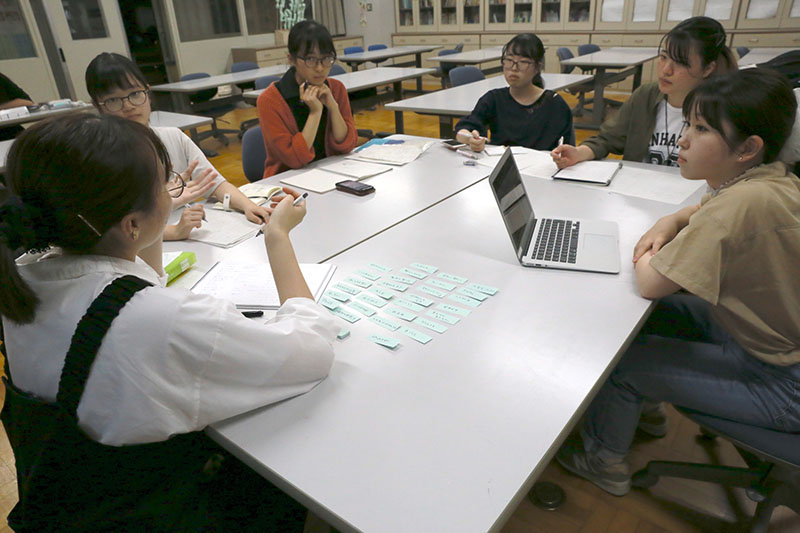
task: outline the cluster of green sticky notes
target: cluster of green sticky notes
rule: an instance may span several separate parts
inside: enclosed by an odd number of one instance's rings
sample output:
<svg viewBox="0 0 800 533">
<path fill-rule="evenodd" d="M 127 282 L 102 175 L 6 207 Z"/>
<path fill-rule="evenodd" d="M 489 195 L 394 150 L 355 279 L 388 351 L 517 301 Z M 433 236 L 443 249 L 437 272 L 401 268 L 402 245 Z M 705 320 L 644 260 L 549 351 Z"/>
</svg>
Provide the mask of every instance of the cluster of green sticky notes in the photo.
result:
<svg viewBox="0 0 800 533">
<path fill-rule="evenodd" d="M 413 285 L 416 280 L 412 278 L 395 274 L 390 274 L 387 276 L 390 280 L 402 283 L 408 285 Z"/>
<path fill-rule="evenodd" d="M 422 312 L 424 309 L 424 307 L 415 303 L 402 299 L 397 299 L 394 303 L 405 308 L 415 312 Z"/>
<path fill-rule="evenodd" d="M 394 349 L 400 344 L 399 340 L 389 337 L 378 335 L 370 335 L 369 339 L 374 342 L 390 349 Z"/>
<path fill-rule="evenodd" d="M 451 313 L 454 313 L 461 316 L 467 316 L 470 314 L 470 310 L 465 309 L 449 304 L 445 303 L 441 303 L 436 305 L 437 309 Z"/>
<path fill-rule="evenodd" d="M 432 309 L 427 311 L 426 310 L 426 315 L 431 317 L 437 320 L 453 325 L 459 322 L 461 318 L 436 310 Z"/>
<path fill-rule="evenodd" d="M 331 313 L 351 323 L 359 321 L 360 317 L 354 313 L 347 310 L 342 306 L 335 308 L 337 309 L 330 310 Z"/>
<path fill-rule="evenodd" d="M 398 331 L 410 337 L 420 343 L 425 344 L 432 340 L 432 337 L 426 334 L 412 328 L 406 326 L 402 326 Z"/>
<path fill-rule="evenodd" d="M 433 300 L 428 299 L 417 295 L 412 293 L 404 295 L 404 298 L 416 304 L 426 307 L 428 307 L 434 303 Z"/>
<path fill-rule="evenodd" d="M 380 275 L 368 270 L 364 269 L 360 269 L 355 272 L 362 276 L 372 281 L 376 281 L 380 279 Z"/>
<path fill-rule="evenodd" d="M 324 295 L 320 297 L 319 303 L 325 307 L 331 310 L 335 309 L 339 307 L 339 301 Z"/>
<path fill-rule="evenodd" d="M 417 279 L 423 279 L 427 277 L 427 274 L 419 271 L 408 268 L 402 268 L 401 271 L 402 272 L 411 276 Z"/>
<path fill-rule="evenodd" d="M 402 319 L 408 321 L 412 321 L 418 315 L 396 308 L 392 307 L 387 309 L 386 313 L 391 315 Z"/>
<path fill-rule="evenodd" d="M 386 300 L 390 300 L 394 297 L 394 293 L 380 287 L 373 286 L 368 290 Z"/>
<path fill-rule="evenodd" d="M 466 278 L 447 273 L 443 272 L 440 272 L 437 276 L 444 279 L 458 283 L 464 283 L 468 281 L 468 279 Z"/>
<path fill-rule="evenodd" d="M 362 288 L 369 288 L 372 284 L 371 282 L 354 276 L 349 277 L 344 280 L 352 284 Z"/>
<path fill-rule="evenodd" d="M 376 315 L 371 317 L 370 316 L 370 320 L 375 323 L 391 331 L 394 331 L 401 327 L 401 324 L 380 316 Z"/>
<path fill-rule="evenodd" d="M 426 285 L 422 285 L 417 287 L 420 292 L 424 292 L 427 294 L 440 298 L 446 297 L 446 293 L 428 286 Z"/>
<path fill-rule="evenodd" d="M 381 308 L 386 305 L 387 302 L 381 298 L 364 292 L 355 298 L 360 300 L 376 307 Z"/>
<path fill-rule="evenodd" d="M 393 289 L 400 292 L 404 292 L 408 287 L 408 285 L 391 281 L 379 281 L 379 285 Z"/>
<path fill-rule="evenodd" d="M 461 288 L 457 289 L 456 293 L 457 292 L 464 295 L 475 299 L 482 302 L 488 298 L 487 294 L 464 287 Z"/>
<path fill-rule="evenodd" d="M 350 335 L 350 330 L 346 328 L 342 328 L 337 335 L 337 338 L 341 340 L 344 339 Z"/>
<path fill-rule="evenodd" d="M 392 270 L 390 267 L 376 263 L 369 263 L 369 267 L 375 270 L 377 270 L 384 273 L 389 272 Z"/>
<path fill-rule="evenodd" d="M 414 322 L 417 324 L 421 325 L 438 333 L 444 333 L 448 329 L 447 327 L 427 319 L 423 317 L 417 317 Z"/>
<path fill-rule="evenodd" d="M 375 314 L 375 310 L 368 306 L 361 303 L 357 301 L 351 301 L 348 305 L 352 308 L 358 311 L 368 317 L 370 317 Z"/>
<path fill-rule="evenodd" d="M 416 269 L 424 271 L 430 274 L 437 272 L 438 268 L 434 266 L 424 264 L 420 263 L 412 263 L 411 266 L 412 267 Z"/>
<path fill-rule="evenodd" d="M 355 295 L 359 293 L 361 289 L 348 285 L 341 282 L 337 282 L 332 286 L 335 288 L 345 292 L 350 295 Z"/>
<path fill-rule="evenodd" d="M 443 281 L 433 278 L 430 279 L 426 282 L 436 287 L 450 291 L 456 288 L 457 285 Z"/>
<path fill-rule="evenodd" d="M 471 283 L 466 287 L 470 289 L 476 290 L 485 294 L 492 296 L 498 292 L 498 289 L 490 286 L 475 283 Z"/>
<path fill-rule="evenodd" d="M 349 300 L 349 296 L 348 295 L 333 289 L 328 289 L 325 293 L 325 295 L 330 297 L 341 302 L 345 302 Z"/>
</svg>

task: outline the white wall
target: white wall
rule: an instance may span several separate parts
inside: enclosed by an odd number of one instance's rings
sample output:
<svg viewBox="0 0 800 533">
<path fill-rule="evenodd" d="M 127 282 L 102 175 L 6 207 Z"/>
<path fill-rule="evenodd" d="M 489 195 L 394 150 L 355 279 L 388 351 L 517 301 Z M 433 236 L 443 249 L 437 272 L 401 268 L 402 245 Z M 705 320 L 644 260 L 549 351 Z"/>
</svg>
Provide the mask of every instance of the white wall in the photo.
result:
<svg viewBox="0 0 800 533">
<path fill-rule="evenodd" d="M 391 46 L 391 34 L 395 32 L 395 17 L 394 2 L 390 0 L 367 0 L 372 6 L 372 11 L 366 11 L 366 26 L 360 26 L 360 0 L 344 0 L 345 20 L 348 36 L 363 36 L 365 47 L 372 44 L 384 44 Z"/>
</svg>

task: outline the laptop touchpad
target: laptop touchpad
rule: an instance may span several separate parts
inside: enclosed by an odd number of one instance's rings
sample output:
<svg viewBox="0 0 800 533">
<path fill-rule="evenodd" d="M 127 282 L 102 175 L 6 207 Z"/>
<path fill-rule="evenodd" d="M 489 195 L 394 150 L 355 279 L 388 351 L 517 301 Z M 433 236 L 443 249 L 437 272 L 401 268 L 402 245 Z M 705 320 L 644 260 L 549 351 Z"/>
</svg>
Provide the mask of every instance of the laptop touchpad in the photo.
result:
<svg viewBox="0 0 800 533">
<path fill-rule="evenodd" d="M 587 253 L 593 256 L 601 256 L 607 254 L 615 249 L 616 245 L 616 240 L 613 236 L 598 234 L 585 234 L 583 244 L 581 252 L 585 258 Z"/>
</svg>

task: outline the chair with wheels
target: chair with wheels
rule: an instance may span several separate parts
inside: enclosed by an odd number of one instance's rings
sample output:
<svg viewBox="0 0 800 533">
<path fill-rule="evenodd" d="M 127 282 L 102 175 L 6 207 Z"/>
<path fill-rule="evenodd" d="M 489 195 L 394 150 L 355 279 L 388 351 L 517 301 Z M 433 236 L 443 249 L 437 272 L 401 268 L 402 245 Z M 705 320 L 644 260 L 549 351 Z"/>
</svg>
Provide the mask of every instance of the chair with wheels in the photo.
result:
<svg viewBox="0 0 800 533">
<path fill-rule="evenodd" d="M 450 81 L 453 87 L 462 85 L 485 79 L 485 76 L 481 70 L 474 66 L 460 66 L 452 69 L 449 73 Z"/>
<path fill-rule="evenodd" d="M 432 73 L 432 75 L 441 78 L 441 84 L 443 89 L 446 88 L 449 82 L 449 72 L 458 65 L 451 63 L 439 62 L 439 64 L 436 68 L 436 71 Z M 455 49 L 444 49 L 439 51 L 437 55 L 440 56 L 452 55 L 460 52 Z"/>
<path fill-rule="evenodd" d="M 232 64 L 231 69 L 231 73 L 234 73 L 251 70 L 255 70 L 259 68 L 257 63 L 246 61 L 241 62 L 236 62 Z M 239 89 L 243 91 L 250 90 L 254 89 L 254 82 L 247 82 L 245 83 L 236 84 Z"/>
<path fill-rule="evenodd" d="M 263 179 L 266 157 L 266 151 L 262 131 L 259 125 L 249 129 L 245 132 L 242 138 L 242 165 L 245 176 L 250 183 Z"/>
<path fill-rule="evenodd" d="M 254 87 L 256 90 L 265 89 L 274 82 L 280 81 L 281 77 L 276 75 L 271 75 L 267 76 L 264 76 L 255 80 Z M 242 139 L 246 131 L 259 124 L 259 119 L 257 116 L 256 118 L 248 119 L 244 121 L 240 124 L 239 137 Z"/>
<path fill-rule="evenodd" d="M 703 434 L 713 438 L 718 436 L 731 442 L 742 457 L 748 467 L 732 467 L 721 465 L 660 461 L 650 461 L 645 468 L 635 473 L 633 477 L 634 486 L 645 488 L 655 485 L 662 476 L 696 480 L 746 489 L 748 497 L 758 502 L 754 516 L 749 525 L 749 532 L 758 533 L 767 531 L 771 515 L 776 507 L 782 504 L 800 514 L 800 433 L 789 433 L 757 427 L 711 416 L 682 408 L 677 409 L 699 425 Z"/>
<path fill-rule="evenodd" d="M 593 99 L 589 99 L 585 98 L 586 93 L 593 91 L 593 84 L 591 81 L 565 89 L 568 93 L 578 97 L 578 104 L 572 110 L 573 116 L 582 116 L 584 112 L 589 110 L 585 106 L 592 103 Z M 559 47 L 556 52 L 559 61 L 563 61 L 574 57 L 572 51 L 567 47 Z M 562 64 L 559 71 L 563 74 L 570 74 L 575 68 L 575 66 Z"/>
<path fill-rule="evenodd" d="M 198 91 L 189 95 L 189 98 L 193 112 L 200 115 L 209 117 L 213 119 L 211 130 L 198 133 L 196 140 L 199 141 L 212 136 L 227 146 L 229 142 L 225 134 L 238 134 L 238 130 L 219 128 L 217 122 L 224 115 L 236 108 L 230 103 L 214 103 L 213 99 L 217 94 L 217 88 L 211 88 Z M 192 73 L 181 76 L 180 81 L 186 81 L 211 77 L 208 73 L 199 72 L 197 73 Z"/>
</svg>

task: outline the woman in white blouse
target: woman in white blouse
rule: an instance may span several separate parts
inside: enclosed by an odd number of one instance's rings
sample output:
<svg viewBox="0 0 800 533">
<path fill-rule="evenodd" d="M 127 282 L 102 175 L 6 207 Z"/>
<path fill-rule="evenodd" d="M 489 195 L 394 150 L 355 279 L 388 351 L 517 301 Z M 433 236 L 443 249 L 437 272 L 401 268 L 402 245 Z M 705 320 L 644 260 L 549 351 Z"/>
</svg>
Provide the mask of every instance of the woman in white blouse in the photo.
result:
<svg viewBox="0 0 800 533">
<path fill-rule="evenodd" d="M 160 139 L 145 126 L 112 116 L 76 114 L 32 126 L 18 138 L 9 153 L 7 179 L 12 196 L 0 209 L 0 304 L 9 366 L 15 387 L 54 403 L 62 368 L 75 328 L 91 303 L 112 280 L 130 274 L 153 284 L 135 294 L 112 324 L 101 345 L 77 409 L 78 424 L 93 441 L 116 446 L 164 441 L 173 435 L 198 431 L 217 421 L 306 392 L 327 376 L 334 358 L 332 343 L 340 328 L 326 310 L 315 303 L 298 266 L 288 234 L 305 216 L 305 204 L 292 205 L 297 193 L 288 189 L 264 229 L 264 240 L 281 303 L 277 316 L 265 324 L 242 316 L 233 303 L 165 286 L 161 262 L 162 234 L 172 206 L 171 196 L 180 195 L 184 183 L 170 169 L 169 157 Z M 53 251 L 40 260 L 16 265 L 12 250 L 41 250 L 50 247 Z"/>
</svg>

